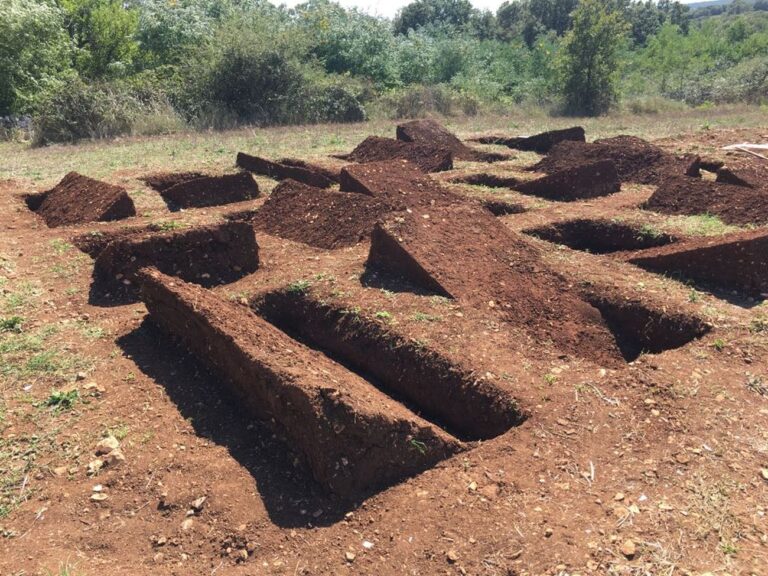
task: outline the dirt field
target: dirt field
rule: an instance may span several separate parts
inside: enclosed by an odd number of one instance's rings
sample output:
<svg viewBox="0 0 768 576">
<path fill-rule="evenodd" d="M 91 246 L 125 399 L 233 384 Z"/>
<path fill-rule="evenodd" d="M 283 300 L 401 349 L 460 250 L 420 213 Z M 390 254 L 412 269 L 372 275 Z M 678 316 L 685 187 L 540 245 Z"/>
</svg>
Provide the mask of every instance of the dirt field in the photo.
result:
<svg viewBox="0 0 768 576">
<path fill-rule="evenodd" d="M 491 163 L 453 159 L 453 169 L 416 177 L 404 159 L 352 167 L 338 158 L 371 135 L 395 138 L 395 123 L 254 130 L 30 149 L 18 144 L 0 144 L 0 379 L 0 575 L 483 575 L 768 575 L 768 257 L 765 224 L 732 225 L 678 201 L 673 215 L 646 205 L 658 185 L 623 181 L 619 191 L 565 202 L 521 184 L 546 176 L 528 170 L 545 156 L 469 140 L 491 135 L 520 136 L 581 123 L 589 142 L 626 134 L 645 139 L 664 150 L 653 180 L 690 167 L 690 156 L 720 161 L 740 174 L 761 174 L 760 160 L 719 150 L 726 143 L 768 140 L 765 111 L 747 109 L 649 118 L 609 117 L 601 120 L 483 118 L 446 123 L 479 158 L 511 157 Z M 172 211 L 143 178 L 161 173 L 233 174 L 238 151 L 276 161 L 288 157 L 343 178 L 327 190 L 254 174 L 260 197 L 237 202 L 223 190 L 222 204 Z M 113 221 L 90 221 L 51 228 L 32 209 L 70 170 L 127 190 L 137 214 Z M 716 173 L 705 170 L 691 177 L 737 197 L 757 198 L 760 186 L 715 183 Z M 495 217 L 484 205 L 515 205 L 514 213 Z M 717 201 L 747 212 L 762 203 Z M 493 187 L 456 182 L 493 182 Z"/>
</svg>

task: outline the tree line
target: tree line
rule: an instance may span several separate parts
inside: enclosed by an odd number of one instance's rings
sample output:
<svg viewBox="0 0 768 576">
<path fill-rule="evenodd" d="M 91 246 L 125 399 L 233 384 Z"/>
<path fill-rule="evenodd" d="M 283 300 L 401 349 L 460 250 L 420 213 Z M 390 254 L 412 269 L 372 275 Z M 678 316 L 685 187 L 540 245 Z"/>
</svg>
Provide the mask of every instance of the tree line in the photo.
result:
<svg viewBox="0 0 768 576">
<path fill-rule="evenodd" d="M 327 0 L 311 0 L 291 9 L 261 0 L 6 0 L 0 19 L 0 115 L 11 128 L 22 118 L 30 118 L 37 143 L 130 133 L 166 132 L 186 127 L 230 127 L 245 123 L 266 124 L 360 121 L 371 115 L 394 117 L 417 116 L 428 112 L 473 114 L 484 108 L 501 111 L 519 105 L 541 106 L 560 114 L 601 114 L 620 104 L 639 110 L 649 105 L 706 105 L 724 102 L 763 102 L 768 92 L 768 0 L 736 0 L 728 5 L 691 10 L 672 0 L 516 0 L 504 2 L 495 13 L 474 9 L 468 0 L 416 0 L 403 8 L 393 20 L 374 17 Z"/>
</svg>

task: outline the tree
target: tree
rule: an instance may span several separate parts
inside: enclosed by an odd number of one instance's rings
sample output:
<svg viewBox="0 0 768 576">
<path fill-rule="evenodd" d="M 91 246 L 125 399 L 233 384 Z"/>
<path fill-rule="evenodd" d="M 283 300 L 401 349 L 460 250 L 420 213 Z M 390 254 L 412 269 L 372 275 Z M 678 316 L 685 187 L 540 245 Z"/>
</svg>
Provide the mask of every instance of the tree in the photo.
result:
<svg viewBox="0 0 768 576">
<path fill-rule="evenodd" d="M 393 25 L 395 34 L 407 34 L 409 30 L 417 30 L 428 25 L 461 27 L 468 23 L 474 11 L 471 4 L 468 0 L 417 0 L 401 9 L 394 21 Z"/>
<path fill-rule="evenodd" d="M 59 80 L 69 64 L 70 44 L 64 25 L 63 14 L 53 3 L 46 0 L 7 0 L 0 14 L 0 116 L 28 112 L 34 98 Z"/>
<path fill-rule="evenodd" d="M 626 36 L 627 24 L 619 13 L 609 7 L 608 0 L 583 0 L 573 14 L 573 27 L 564 38 L 559 58 L 560 89 L 564 102 L 566 112 L 572 114 L 598 115 L 606 112 L 618 100 L 619 53 Z"/>
</svg>

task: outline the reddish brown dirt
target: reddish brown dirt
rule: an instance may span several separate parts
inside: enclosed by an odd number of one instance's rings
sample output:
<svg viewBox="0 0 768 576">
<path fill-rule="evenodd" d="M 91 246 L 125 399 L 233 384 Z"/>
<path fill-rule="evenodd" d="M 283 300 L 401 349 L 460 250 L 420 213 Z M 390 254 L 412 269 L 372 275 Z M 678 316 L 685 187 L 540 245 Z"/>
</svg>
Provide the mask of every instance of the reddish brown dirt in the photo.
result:
<svg viewBox="0 0 768 576">
<path fill-rule="evenodd" d="M 337 156 L 341 159 L 361 163 L 366 163 L 391 160 L 407 160 L 424 172 L 439 172 L 453 169 L 453 155 L 451 150 L 376 136 L 370 136 L 357 146 L 350 154 Z"/>
<path fill-rule="evenodd" d="M 138 179 L 156 191 L 161 192 L 176 185 L 200 178 L 208 177 L 210 175 L 200 172 L 191 171 L 189 172 L 167 172 L 155 173 L 144 176 Z"/>
<path fill-rule="evenodd" d="M 473 139 L 475 141 L 486 144 L 496 144 L 505 145 L 512 148 L 524 151 L 531 151 L 543 154 L 547 154 L 555 144 L 565 141 L 585 142 L 585 130 L 581 127 L 571 127 L 571 128 L 549 131 L 527 137 L 489 136 L 485 136 Z"/>
<path fill-rule="evenodd" d="M 305 163 L 301 166 L 295 164 L 285 164 L 268 160 L 264 158 L 254 156 L 239 152 L 236 159 L 237 166 L 245 170 L 272 178 L 278 180 L 290 179 L 301 182 L 308 185 L 320 188 L 327 188 L 331 186 L 336 182 L 337 178 L 332 178 L 324 171 L 316 170 Z"/>
<path fill-rule="evenodd" d="M 439 294 L 468 301 L 475 305 L 497 309 L 502 316 L 538 335 L 546 334 L 565 352 L 614 366 L 622 359 L 611 332 L 605 325 L 598 311 L 572 293 L 566 282 L 541 262 L 536 251 L 522 237 L 510 232 L 484 211 L 465 206 L 448 208 L 426 207 L 410 214 L 397 213 L 375 228 L 368 260 L 368 266 L 401 275 Z M 554 325 L 558 326 L 557 332 L 551 332 Z"/>
<path fill-rule="evenodd" d="M 607 219 L 591 219 L 583 218 L 554 223 L 524 230 L 525 233 L 547 241 L 568 246 L 573 249 L 587 251 L 597 254 L 603 254 L 622 251 L 638 250 L 667 245 L 678 240 L 671 235 L 664 233 L 659 233 L 634 225 Z"/>
<path fill-rule="evenodd" d="M 300 242 L 321 248 L 334 249 L 354 245 L 369 237 L 375 223 L 381 216 L 390 210 L 389 206 L 385 201 L 360 194 L 327 191 L 312 187 L 287 179 L 277 186 L 264 204 L 253 216 L 252 223 L 257 229 L 279 237 Z"/>
<path fill-rule="evenodd" d="M 88 222 L 117 220 L 136 215 L 134 204 L 124 188 L 95 180 L 71 171 L 52 189 L 45 193 L 45 197 L 35 211 L 46 223 L 50 228 Z"/>
<path fill-rule="evenodd" d="M 521 423 L 525 419 L 516 400 L 508 391 L 489 381 L 479 381 L 473 371 L 454 364 L 440 353 L 413 342 L 395 326 L 384 326 L 380 322 L 350 314 L 346 308 L 313 296 L 307 291 L 285 289 L 267 293 L 253 303 L 254 308 L 269 321 L 315 348 L 319 348 L 359 372 L 370 376 L 388 393 L 404 399 L 432 421 L 436 421 L 461 438 L 471 440 L 492 438 Z"/>
<path fill-rule="evenodd" d="M 315 163 L 311 163 L 301 159 L 291 158 L 283 158 L 278 161 L 278 163 L 284 166 L 297 167 L 306 169 L 315 172 L 320 173 L 328 179 L 334 182 L 338 182 L 339 178 L 339 171 L 328 168 Z"/>
<path fill-rule="evenodd" d="M 396 136 L 398 140 L 423 144 L 436 148 L 447 149 L 452 151 L 454 158 L 461 160 L 480 162 L 496 162 L 510 159 L 508 154 L 485 152 L 473 149 L 466 145 L 457 137 L 436 121 L 429 119 L 424 120 L 416 120 L 397 125 Z"/>
<path fill-rule="evenodd" d="M 763 224 L 768 222 L 768 195 L 762 190 L 681 176 L 667 178 L 658 188 L 643 206 L 646 209 L 666 214 L 687 215 L 709 214 L 718 216 L 723 222 L 736 225 L 755 224 Z"/>
<path fill-rule="evenodd" d="M 532 170 L 550 173 L 576 167 L 591 162 L 602 160 L 612 160 L 616 166 L 617 171 L 622 182 L 634 182 L 644 184 L 657 184 L 670 175 L 698 175 L 698 158 L 694 156 L 675 156 L 644 140 L 631 136 L 616 136 L 616 137 L 597 140 L 593 143 L 566 141 L 555 144 L 545 158 L 530 168 Z"/>
<path fill-rule="evenodd" d="M 768 161 L 761 164 L 755 164 L 748 166 L 737 168 L 731 168 L 724 166 L 717 170 L 716 182 L 744 186 L 751 188 L 760 189 L 768 191 Z"/>
<path fill-rule="evenodd" d="M 162 191 L 161 195 L 172 210 L 214 206 L 250 200 L 259 196 L 259 188 L 251 175 L 247 173 L 241 173 L 230 175 L 203 177 L 176 184 Z"/>
<path fill-rule="evenodd" d="M 249 308 L 223 301 L 206 290 L 163 275 L 155 271 L 148 271 L 141 276 L 142 296 L 153 321 L 199 356 L 230 386 L 257 418 L 272 421 L 294 449 L 301 453 L 318 482 L 345 499 L 363 496 L 428 468 L 462 449 L 462 445 L 452 437 L 431 425 L 380 392 L 367 382 L 320 353 L 309 349 L 251 313 Z"/>
<path fill-rule="evenodd" d="M 547 175 L 537 179 L 519 183 L 514 189 L 524 194 L 531 195 L 553 200 L 569 202 L 609 195 L 619 191 L 621 186 L 615 164 L 609 159 L 596 162 L 588 163 L 559 171 L 552 172 Z"/>
<path fill-rule="evenodd" d="M 138 226 L 124 227 L 112 230 L 103 231 L 97 230 L 87 232 L 76 236 L 72 239 L 72 243 L 79 249 L 90 256 L 95 259 L 111 242 L 145 235 L 151 233 L 162 232 L 162 227 L 153 224 L 142 226 Z"/>
<path fill-rule="evenodd" d="M 422 172 L 407 160 L 396 160 L 345 166 L 341 171 L 340 186 L 342 191 L 369 195 L 387 202 L 392 208 L 400 210 L 417 205 L 461 203 L 466 202 L 464 198 L 452 192 Z"/>
<path fill-rule="evenodd" d="M 248 303 L 277 290 L 316 303 L 340 338 L 381 339 L 367 365 L 374 370 L 382 357 L 391 359 L 392 371 L 425 370 L 423 382 L 453 403 L 450 384 L 494 388 L 515 399 L 525 421 L 373 496 L 344 504 L 315 481 L 300 449 L 271 422 L 257 420 L 201 352 L 190 353 L 153 326 L 142 303 L 105 307 L 89 302 L 92 268 L 83 254 L 66 246 L 73 236 L 162 222 L 169 214 L 158 194 L 136 193 L 134 199 L 140 218 L 51 230 L 19 201 L 18 192 L 35 190 L 36 181 L 0 181 L 2 318 L 22 317 L 22 333 L 0 332 L 4 394 L 0 425 L 0 573 L 153 576 L 200 574 L 243 576 L 394 574 L 500 576 L 682 574 L 765 574 L 767 483 L 762 472 L 766 466 L 768 323 L 765 306 L 706 292 L 614 257 L 596 255 L 529 238 L 546 268 L 562 276 L 573 295 L 596 306 L 627 362 L 612 369 L 562 352 L 548 334 L 561 331 L 556 321 L 542 338 L 485 302 L 441 298 L 363 266 L 370 248 L 366 242 L 333 252 L 259 232 L 260 268 L 235 282 L 210 289 L 222 301 Z M 620 193 L 565 205 L 505 191 L 504 198 L 522 202 L 529 211 L 495 219 L 513 232 L 576 218 L 620 220 L 674 234 L 689 234 L 688 221 L 637 208 L 654 192 L 654 186 L 625 185 Z M 712 147 L 740 141 L 764 141 L 767 128 L 746 131 L 715 129 L 679 135 L 665 145 L 669 151 L 714 154 Z M 119 438 L 126 461 L 87 473 L 97 443 L 110 432 Z M 196 226 L 219 222 L 232 206 L 175 213 L 172 225 Z M 384 390 L 386 386 L 341 350 L 324 356 Z M 105 181 L 138 190 L 139 167 L 120 166 Z M 47 406 L 53 390 L 80 394 L 70 409 Z M 290 370 L 294 343 L 275 352 L 275 369 Z M 407 406 L 434 428 L 444 424 L 427 407 Z M 199 158 L 179 154 L 173 164 L 195 171 Z M 721 154 L 731 168 L 741 168 L 745 155 Z M 470 429 L 477 404 L 467 399 L 464 418 Z M 711 323 L 711 331 L 697 338 L 697 317 Z M 17 344 L 38 346 L 26 354 L 7 351 Z M 445 359 L 444 372 L 429 366 L 430 358 Z M 448 189 L 476 197 L 479 191 L 457 186 Z M 628 541 L 636 548 L 631 558 L 621 553 Z M 234 209 L 254 211 L 264 199 Z M 504 168 L 523 170 L 522 162 L 511 160 Z M 44 371 L 28 372 L 42 358 Z M 332 445 L 345 441 L 342 429 Z M 323 386 L 339 387 L 324 377 Z"/>
<path fill-rule="evenodd" d="M 259 250 L 252 225 L 240 222 L 230 222 L 222 225 L 195 227 L 187 230 L 131 236 L 111 242 L 99 253 L 94 266 L 94 276 L 97 281 L 96 291 L 103 292 L 124 289 L 134 290 L 138 271 L 145 266 L 153 266 L 165 273 L 206 286 L 228 283 L 256 270 L 259 264 Z"/>
<path fill-rule="evenodd" d="M 768 298 L 768 234 L 764 229 L 751 232 L 738 233 L 712 238 L 693 239 L 674 245 L 647 250 L 626 256 L 626 260 L 645 269 L 727 291 L 729 293 L 735 291 L 742 295 L 755 298 Z"/>
</svg>

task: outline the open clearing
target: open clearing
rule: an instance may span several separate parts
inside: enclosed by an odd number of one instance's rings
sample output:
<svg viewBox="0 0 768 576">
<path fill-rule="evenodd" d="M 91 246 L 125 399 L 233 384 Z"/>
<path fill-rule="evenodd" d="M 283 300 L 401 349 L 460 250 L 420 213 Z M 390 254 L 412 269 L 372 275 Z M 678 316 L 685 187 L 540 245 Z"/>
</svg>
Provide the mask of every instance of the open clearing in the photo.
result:
<svg viewBox="0 0 768 576">
<path fill-rule="evenodd" d="M 641 575 L 768 574 L 768 203 L 768 183 L 759 181 L 765 161 L 720 149 L 729 143 L 768 140 L 764 110 L 744 109 L 687 115 L 589 120 L 482 118 L 447 123 L 459 141 L 427 123 L 391 123 L 248 130 L 33 149 L 0 143 L 0 308 L 0 574 L 184 574 Z M 546 142 L 547 156 L 514 148 L 523 136 L 580 123 L 587 141 Z M 372 134 L 365 148 L 362 165 L 341 159 Z"/>
</svg>

